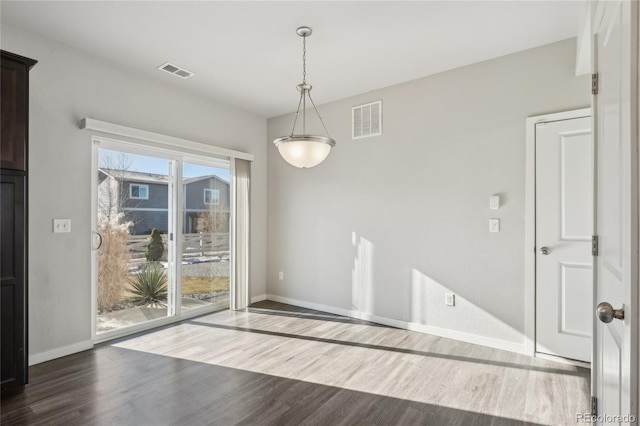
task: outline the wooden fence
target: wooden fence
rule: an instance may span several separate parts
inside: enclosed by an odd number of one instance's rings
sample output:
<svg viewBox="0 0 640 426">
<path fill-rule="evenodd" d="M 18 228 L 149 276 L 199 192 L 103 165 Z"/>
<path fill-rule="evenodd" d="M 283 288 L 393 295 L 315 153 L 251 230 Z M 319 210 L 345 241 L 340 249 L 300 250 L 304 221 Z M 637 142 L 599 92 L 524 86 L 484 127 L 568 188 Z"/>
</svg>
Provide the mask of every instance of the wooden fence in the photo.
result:
<svg viewBox="0 0 640 426">
<path fill-rule="evenodd" d="M 183 234 L 182 247 L 182 258 L 209 256 L 224 254 L 229 252 L 229 233 L 193 233 L 191 234 Z M 148 242 L 149 235 L 130 235 L 127 243 L 130 251 L 132 261 L 145 261 L 145 249 Z M 167 234 L 162 234 L 163 242 L 167 248 Z"/>
</svg>

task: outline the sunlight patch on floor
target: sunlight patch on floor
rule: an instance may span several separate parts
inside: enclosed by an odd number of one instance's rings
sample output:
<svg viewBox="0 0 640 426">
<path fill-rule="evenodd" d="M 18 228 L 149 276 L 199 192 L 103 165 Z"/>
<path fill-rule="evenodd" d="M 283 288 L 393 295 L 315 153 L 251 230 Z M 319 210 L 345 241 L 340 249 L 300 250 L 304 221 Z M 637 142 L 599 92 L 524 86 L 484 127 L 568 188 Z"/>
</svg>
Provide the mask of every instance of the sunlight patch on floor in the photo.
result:
<svg viewBox="0 0 640 426">
<path fill-rule="evenodd" d="M 504 393 L 515 391 L 532 376 L 550 374 L 543 369 L 554 370 L 560 386 L 568 380 L 580 380 L 575 374 L 575 367 L 566 366 L 460 342 L 445 343 L 446 351 L 439 352 L 438 343 L 446 340 L 406 330 L 305 318 L 262 315 L 258 313 L 224 311 L 114 344 L 116 347 L 173 357 L 269 375 L 347 389 L 355 391 L 476 412 L 502 417 L 531 421 L 523 403 L 521 409 L 511 410 L 503 404 Z M 407 351 L 385 350 L 385 346 L 391 349 L 402 348 Z M 467 351 L 463 356 L 456 355 L 457 350 Z M 270 332 L 295 336 L 270 335 Z M 517 360 L 522 362 L 522 368 L 517 368 Z M 529 369 L 532 364 L 543 368 Z M 239 327 L 245 330 L 234 330 L 229 327 Z M 484 362 L 474 362 L 474 357 Z M 561 373 L 566 370 L 566 379 Z"/>
</svg>

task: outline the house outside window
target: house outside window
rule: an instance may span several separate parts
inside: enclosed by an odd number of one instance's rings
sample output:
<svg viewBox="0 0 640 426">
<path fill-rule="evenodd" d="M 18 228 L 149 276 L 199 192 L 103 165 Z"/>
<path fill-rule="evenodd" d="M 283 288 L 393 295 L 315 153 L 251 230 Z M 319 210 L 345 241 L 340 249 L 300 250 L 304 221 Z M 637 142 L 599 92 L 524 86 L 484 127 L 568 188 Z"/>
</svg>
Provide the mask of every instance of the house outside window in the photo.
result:
<svg viewBox="0 0 640 426">
<path fill-rule="evenodd" d="M 149 192 L 148 185 L 142 184 L 130 184 L 130 199 L 142 199 L 147 200 L 149 197 Z"/>
<path fill-rule="evenodd" d="M 207 205 L 219 205 L 220 201 L 220 194 L 219 190 L 215 189 L 204 189 L 204 204 Z"/>
</svg>

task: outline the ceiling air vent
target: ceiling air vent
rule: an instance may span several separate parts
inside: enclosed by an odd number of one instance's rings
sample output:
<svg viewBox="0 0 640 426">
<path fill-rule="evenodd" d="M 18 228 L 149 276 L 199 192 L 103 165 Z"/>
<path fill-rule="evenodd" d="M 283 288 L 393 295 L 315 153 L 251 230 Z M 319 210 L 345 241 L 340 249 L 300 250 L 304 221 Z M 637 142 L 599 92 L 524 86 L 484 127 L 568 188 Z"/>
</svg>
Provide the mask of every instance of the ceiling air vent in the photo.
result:
<svg viewBox="0 0 640 426">
<path fill-rule="evenodd" d="M 382 108 L 381 101 L 370 103 L 358 106 L 352 108 L 352 139 L 357 139 L 380 135 L 382 134 Z"/>
<path fill-rule="evenodd" d="M 158 67 L 158 69 L 162 70 L 177 76 L 184 79 L 188 79 L 195 74 L 183 68 L 177 66 L 168 62 Z"/>
</svg>

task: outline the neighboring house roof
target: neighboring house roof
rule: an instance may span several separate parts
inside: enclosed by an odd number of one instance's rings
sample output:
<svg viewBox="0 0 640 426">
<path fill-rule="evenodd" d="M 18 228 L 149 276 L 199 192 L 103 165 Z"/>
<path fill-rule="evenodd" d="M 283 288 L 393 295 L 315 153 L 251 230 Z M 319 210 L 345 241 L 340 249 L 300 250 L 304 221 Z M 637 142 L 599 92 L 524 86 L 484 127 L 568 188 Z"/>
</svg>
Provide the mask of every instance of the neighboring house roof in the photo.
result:
<svg viewBox="0 0 640 426">
<path fill-rule="evenodd" d="M 148 183 L 167 184 L 169 176 L 165 175 L 119 170 L 114 169 L 100 168 L 99 171 L 118 180 L 122 180 L 140 182 Z M 229 185 L 229 182 L 216 175 L 208 175 L 206 176 L 202 176 L 184 179 L 182 183 L 187 184 L 213 178 L 225 184 Z"/>
<path fill-rule="evenodd" d="M 184 179 L 183 182 L 184 184 L 188 184 L 208 179 L 213 178 L 223 183 L 228 185 L 230 183 L 229 182 L 222 178 L 216 175 L 206 175 L 208 176 L 203 176 L 188 178 Z"/>
<path fill-rule="evenodd" d="M 149 183 L 168 184 L 168 176 L 166 175 L 137 172 L 121 170 L 101 168 L 99 170 L 108 175 L 118 180 L 122 180 L 140 182 Z"/>
</svg>

